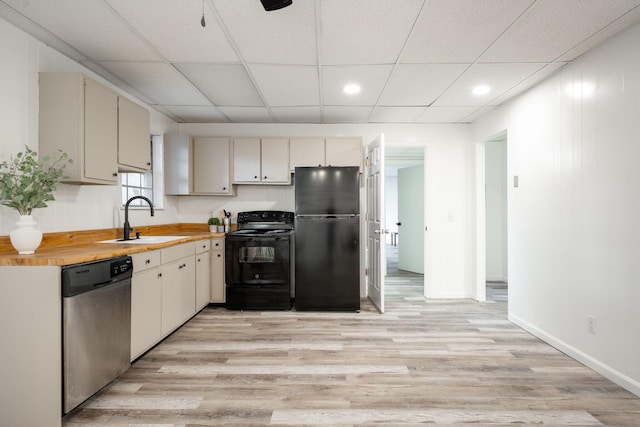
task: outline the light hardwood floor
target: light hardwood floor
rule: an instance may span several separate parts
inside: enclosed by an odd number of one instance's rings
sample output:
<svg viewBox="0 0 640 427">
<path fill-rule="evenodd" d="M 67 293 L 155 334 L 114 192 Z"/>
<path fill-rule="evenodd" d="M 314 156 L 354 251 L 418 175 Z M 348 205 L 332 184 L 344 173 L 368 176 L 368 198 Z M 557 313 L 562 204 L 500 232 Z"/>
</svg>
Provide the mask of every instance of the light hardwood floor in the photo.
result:
<svg viewBox="0 0 640 427">
<path fill-rule="evenodd" d="M 470 300 L 425 300 L 414 275 L 397 272 L 388 279 L 387 312 L 380 316 L 365 300 L 360 313 L 341 313 L 229 311 L 223 308 L 207 308 L 170 337 L 136 362 L 125 374 L 64 419 L 63 426 L 147 426 L 362 426 L 461 425 L 490 426 L 535 425 L 560 426 L 640 426 L 640 399 L 510 323 L 506 318 L 506 285 L 489 286 L 489 300 L 481 304 Z"/>
</svg>

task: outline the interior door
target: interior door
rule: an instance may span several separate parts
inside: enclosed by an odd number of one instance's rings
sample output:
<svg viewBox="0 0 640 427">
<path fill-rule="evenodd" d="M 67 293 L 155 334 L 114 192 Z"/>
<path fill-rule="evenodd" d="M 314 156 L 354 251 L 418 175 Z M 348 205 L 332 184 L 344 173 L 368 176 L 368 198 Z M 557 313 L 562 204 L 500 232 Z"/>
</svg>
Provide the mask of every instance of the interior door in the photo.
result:
<svg viewBox="0 0 640 427">
<path fill-rule="evenodd" d="M 367 196 L 367 244 L 368 270 L 367 281 L 368 297 L 380 313 L 384 313 L 384 280 L 386 263 L 385 246 L 385 235 L 388 231 L 383 228 L 385 223 L 384 209 L 384 135 L 383 133 L 368 145 L 367 150 L 368 163 L 367 172 L 367 184 L 366 188 Z"/>
</svg>

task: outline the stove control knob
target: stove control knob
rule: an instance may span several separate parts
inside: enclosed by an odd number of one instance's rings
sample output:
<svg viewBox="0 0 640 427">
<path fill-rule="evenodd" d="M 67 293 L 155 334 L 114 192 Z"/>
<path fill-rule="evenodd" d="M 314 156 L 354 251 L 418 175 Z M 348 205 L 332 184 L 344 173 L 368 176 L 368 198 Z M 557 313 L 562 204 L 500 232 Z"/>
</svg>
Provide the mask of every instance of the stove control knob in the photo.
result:
<svg viewBox="0 0 640 427">
<path fill-rule="evenodd" d="M 260 275 L 259 274 L 255 274 L 254 277 L 255 279 L 259 279 L 260 277 Z"/>
</svg>

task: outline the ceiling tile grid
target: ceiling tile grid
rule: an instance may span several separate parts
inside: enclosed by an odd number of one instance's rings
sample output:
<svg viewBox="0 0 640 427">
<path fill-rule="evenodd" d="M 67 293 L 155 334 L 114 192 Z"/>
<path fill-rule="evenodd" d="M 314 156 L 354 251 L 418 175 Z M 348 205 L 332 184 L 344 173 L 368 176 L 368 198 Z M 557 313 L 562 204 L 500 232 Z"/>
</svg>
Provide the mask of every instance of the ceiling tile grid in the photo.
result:
<svg viewBox="0 0 640 427">
<path fill-rule="evenodd" d="M 609 38 L 640 21 L 640 0 L 293 0 L 293 5 L 268 13 L 257 0 L 0 0 L 0 17 L 56 49 L 179 122 L 298 123 L 468 123 L 538 83 Z M 341 89 L 348 83 L 359 83 L 361 92 L 347 96 Z M 490 92 L 477 97 L 470 92 L 478 84 L 489 85 Z"/>
</svg>

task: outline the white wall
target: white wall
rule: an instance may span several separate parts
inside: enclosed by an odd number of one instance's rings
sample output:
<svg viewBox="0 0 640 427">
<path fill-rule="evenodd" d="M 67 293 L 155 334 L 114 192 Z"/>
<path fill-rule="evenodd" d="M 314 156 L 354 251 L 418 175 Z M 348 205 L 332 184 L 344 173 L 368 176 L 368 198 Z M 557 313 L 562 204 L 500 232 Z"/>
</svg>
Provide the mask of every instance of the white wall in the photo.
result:
<svg viewBox="0 0 640 427">
<path fill-rule="evenodd" d="M 485 146 L 486 208 L 486 280 L 507 282 L 507 255 L 508 251 L 507 240 L 507 181 L 506 177 L 507 157 L 507 143 L 505 139 L 496 141 L 488 141 Z"/>
<path fill-rule="evenodd" d="M 83 67 L 41 43 L 0 18 L 0 50 L 2 57 L 2 66 L 0 66 L 0 128 L 2 132 L 0 139 L 0 160 L 6 160 L 18 151 L 23 151 L 25 145 L 37 150 L 38 142 L 38 72 L 60 71 L 83 72 L 120 93 L 125 93 Z M 123 215 L 120 207 L 120 189 L 116 186 L 92 186 L 60 185 L 55 194 L 56 200 L 49 203 L 49 208 L 34 210 L 34 216 L 43 232 L 48 232 L 115 227 L 122 225 Z M 178 218 L 175 204 L 170 199 L 165 204 L 165 209 L 157 212 L 155 217 L 151 218 L 148 211 L 131 212 L 131 223 L 141 225 L 177 222 Z M 155 135 L 176 129 L 176 123 L 150 108 L 151 116 L 151 130 Z M 0 205 L 0 235 L 7 235 L 14 227 L 19 215 L 12 209 Z"/>
<path fill-rule="evenodd" d="M 640 342 L 636 327 L 640 326 L 639 245 L 640 199 L 636 183 L 640 182 L 640 150 L 638 121 L 640 109 L 640 26 L 636 26 L 563 69 L 551 78 L 477 122 L 473 127 L 476 141 L 483 141 L 504 129 L 508 130 L 508 176 L 519 175 L 519 188 L 509 187 L 509 318 L 640 396 Z M 596 335 L 587 331 L 587 316 L 596 317 Z M 591 85 L 592 92 L 582 95 L 576 90 L 580 84 Z"/>
</svg>

